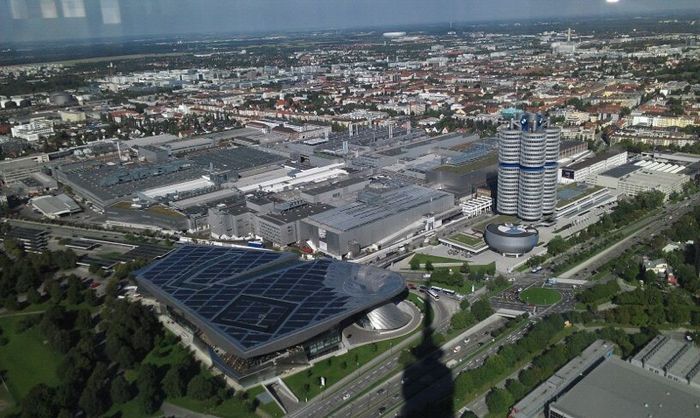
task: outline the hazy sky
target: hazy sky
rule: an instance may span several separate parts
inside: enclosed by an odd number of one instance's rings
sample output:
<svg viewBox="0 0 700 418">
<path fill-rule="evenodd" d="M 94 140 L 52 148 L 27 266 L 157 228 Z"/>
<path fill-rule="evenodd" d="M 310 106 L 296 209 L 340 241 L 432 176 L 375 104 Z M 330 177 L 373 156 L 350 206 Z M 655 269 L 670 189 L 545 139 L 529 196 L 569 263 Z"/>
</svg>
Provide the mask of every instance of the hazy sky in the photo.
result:
<svg viewBox="0 0 700 418">
<path fill-rule="evenodd" d="M 288 30 L 394 26 L 452 21 L 463 22 L 499 19 L 626 14 L 635 15 L 658 11 L 693 9 L 700 11 L 700 0 L 621 0 L 613 4 L 600 0 L 0 0 L 0 42 L 73 39 L 128 35 L 228 32 L 276 32 Z"/>
</svg>

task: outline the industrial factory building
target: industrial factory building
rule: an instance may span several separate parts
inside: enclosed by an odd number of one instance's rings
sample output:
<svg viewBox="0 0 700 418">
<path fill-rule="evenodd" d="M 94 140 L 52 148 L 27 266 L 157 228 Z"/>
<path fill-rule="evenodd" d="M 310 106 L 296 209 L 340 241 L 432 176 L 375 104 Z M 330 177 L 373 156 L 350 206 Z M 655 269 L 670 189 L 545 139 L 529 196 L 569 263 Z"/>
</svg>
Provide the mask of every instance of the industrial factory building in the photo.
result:
<svg viewBox="0 0 700 418">
<path fill-rule="evenodd" d="M 338 258 L 344 257 L 351 253 L 354 255 L 359 253 L 361 249 L 375 244 L 380 245 L 394 238 L 409 234 L 417 229 L 434 227 L 431 221 L 434 216 L 454 208 L 454 196 L 448 193 L 414 185 L 400 185 L 374 182 L 359 194 L 358 201 L 311 216 L 304 222 L 311 226 L 311 240 L 320 252 Z"/>
</svg>

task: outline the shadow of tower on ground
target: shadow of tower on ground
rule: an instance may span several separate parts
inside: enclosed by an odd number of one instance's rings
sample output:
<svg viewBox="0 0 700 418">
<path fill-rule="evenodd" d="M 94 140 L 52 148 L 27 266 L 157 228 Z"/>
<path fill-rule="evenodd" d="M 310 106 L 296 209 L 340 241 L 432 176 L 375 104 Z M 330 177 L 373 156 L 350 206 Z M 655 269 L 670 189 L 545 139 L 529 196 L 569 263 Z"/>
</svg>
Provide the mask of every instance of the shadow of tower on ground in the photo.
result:
<svg viewBox="0 0 700 418">
<path fill-rule="evenodd" d="M 416 359 L 428 355 L 428 357 L 419 362 L 415 362 L 406 366 L 404 370 L 402 382 L 402 393 L 405 404 L 400 413 L 401 417 L 454 417 L 453 409 L 454 383 L 448 367 L 440 361 L 444 351 L 433 341 L 434 331 L 432 321 L 432 297 L 425 295 L 425 314 L 423 320 L 422 342 L 412 351 Z"/>
</svg>

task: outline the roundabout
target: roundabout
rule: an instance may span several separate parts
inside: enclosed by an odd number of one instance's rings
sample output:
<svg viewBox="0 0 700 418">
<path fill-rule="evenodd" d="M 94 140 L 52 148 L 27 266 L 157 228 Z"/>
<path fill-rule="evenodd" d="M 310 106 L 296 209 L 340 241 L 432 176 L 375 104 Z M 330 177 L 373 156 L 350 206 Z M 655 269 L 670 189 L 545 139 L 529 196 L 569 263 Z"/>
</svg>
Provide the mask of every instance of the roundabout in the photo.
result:
<svg viewBox="0 0 700 418">
<path fill-rule="evenodd" d="M 531 305 L 551 305 L 557 303 L 562 297 L 558 291 L 549 288 L 533 287 L 522 291 L 519 295 L 520 300 Z"/>
</svg>

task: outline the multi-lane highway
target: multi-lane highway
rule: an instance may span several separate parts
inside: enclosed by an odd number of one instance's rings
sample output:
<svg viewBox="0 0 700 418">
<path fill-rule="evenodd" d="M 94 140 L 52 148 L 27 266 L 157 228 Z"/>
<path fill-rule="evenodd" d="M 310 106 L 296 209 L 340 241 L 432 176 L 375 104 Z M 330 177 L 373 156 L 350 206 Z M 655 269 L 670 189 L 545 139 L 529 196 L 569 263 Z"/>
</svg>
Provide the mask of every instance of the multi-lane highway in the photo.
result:
<svg viewBox="0 0 700 418">
<path fill-rule="evenodd" d="M 486 357 L 494 352 L 495 348 L 486 346 L 493 341 L 490 333 L 501 326 L 504 320 L 496 320 L 485 327 L 467 336 L 462 336 L 440 348 L 432 347 L 435 351 L 425 359 L 410 366 L 405 370 L 398 370 L 394 375 L 357 397 L 353 396 L 348 404 L 331 414 L 334 417 L 371 417 L 380 416 L 401 406 L 406 400 L 418 396 L 427 389 L 434 395 L 449 390 L 451 380 L 452 372 L 446 365 L 462 370 L 469 367 L 477 367 Z M 424 344 L 431 345 L 426 340 Z"/>
</svg>

